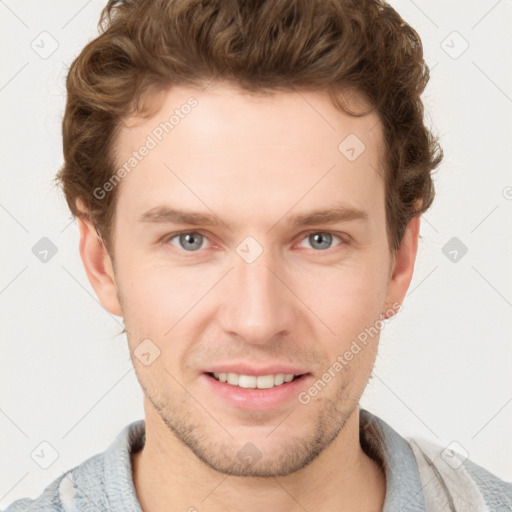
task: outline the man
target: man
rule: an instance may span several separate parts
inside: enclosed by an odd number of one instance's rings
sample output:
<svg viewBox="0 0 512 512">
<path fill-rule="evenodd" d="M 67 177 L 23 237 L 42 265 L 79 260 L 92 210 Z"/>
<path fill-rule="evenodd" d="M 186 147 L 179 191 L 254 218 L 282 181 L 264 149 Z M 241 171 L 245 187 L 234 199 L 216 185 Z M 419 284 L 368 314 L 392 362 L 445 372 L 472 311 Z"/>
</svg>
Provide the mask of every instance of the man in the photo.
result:
<svg viewBox="0 0 512 512">
<path fill-rule="evenodd" d="M 145 419 L 128 425 L 106 451 L 91 458 L 52 482 L 37 500 L 18 500 L 7 510 L 67 510 L 200 511 L 241 510 L 307 511 L 511 510 L 512 486 L 475 464 L 426 441 L 404 439 L 386 423 L 358 406 L 377 355 L 380 328 L 399 310 L 413 275 L 421 214 L 430 207 L 434 195 L 431 174 L 443 157 L 436 139 L 424 125 L 420 96 L 429 78 L 418 34 L 388 5 L 380 1 L 317 0 L 246 1 L 138 0 L 110 3 L 102 14 L 103 33 L 83 49 L 69 70 L 63 132 L 65 161 L 58 177 L 80 229 L 80 252 L 90 282 L 105 309 L 124 318 L 133 364 L 144 393 Z"/>
</svg>

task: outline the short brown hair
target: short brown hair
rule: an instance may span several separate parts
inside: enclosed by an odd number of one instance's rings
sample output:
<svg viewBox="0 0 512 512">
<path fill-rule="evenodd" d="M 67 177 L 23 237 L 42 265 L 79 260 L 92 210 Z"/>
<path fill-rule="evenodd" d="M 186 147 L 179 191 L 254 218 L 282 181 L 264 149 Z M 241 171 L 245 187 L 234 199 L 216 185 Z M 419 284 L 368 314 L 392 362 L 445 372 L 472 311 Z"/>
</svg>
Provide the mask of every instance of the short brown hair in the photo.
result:
<svg viewBox="0 0 512 512">
<path fill-rule="evenodd" d="M 230 82 L 249 92 L 315 90 L 327 92 L 336 106 L 353 115 L 360 115 L 343 106 L 339 93 L 353 89 L 362 94 L 377 113 L 382 124 L 385 143 L 385 179 L 387 232 L 391 251 L 399 248 L 408 220 L 430 208 L 435 193 L 431 172 L 442 161 L 443 153 L 437 139 L 424 124 L 424 108 L 420 97 L 429 79 L 429 70 L 424 60 L 421 41 L 416 31 L 387 3 L 377 0 L 127 0 L 109 2 L 102 12 L 98 26 L 100 35 L 86 45 L 70 67 L 67 77 L 67 101 L 62 125 L 64 162 L 55 179 L 62 187 L 72 215 L 84 215 L 76 208 L 76 198 L 82 198 L 88 215 L 112 256 L 117 186 L 100 200 L 92 192 L 113 177 L 117 165 L 112 149 L 121 120 L 131 115 L 147 115 L 144 99 L 175 85 L 202 86 L 218 79 Z"/>
</svg>

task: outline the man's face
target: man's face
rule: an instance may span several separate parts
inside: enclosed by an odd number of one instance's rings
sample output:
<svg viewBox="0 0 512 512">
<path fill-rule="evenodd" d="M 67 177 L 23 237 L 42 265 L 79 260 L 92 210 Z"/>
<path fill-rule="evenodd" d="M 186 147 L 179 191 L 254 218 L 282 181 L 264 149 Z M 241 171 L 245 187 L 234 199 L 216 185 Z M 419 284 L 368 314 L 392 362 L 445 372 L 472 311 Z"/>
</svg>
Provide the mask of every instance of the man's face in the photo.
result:
<svg viewBox="0 0 512 512">
<path fill-rule="evenodd" d="M 157 143 L 121 182 L 116 213 L 114 254 L 116 291 L 124 317 L 133 363 L 146 398 L 168 429 L 208 465 L 221 472 L 250 476 L 286 475 L 301 468 L 330 444 L 354 410 L 371 374 L 377 351 L 378 335 L 371 336 L 340 372 L 332 369 L 362 331 L 374 327 L 391 300 L 387 290 L 393 263 L 386 233 L 381 127 L 375 114 L 357 118 L 342 114 L 323 93 L 277 93 L 272 96 L 250 96 L 224 84 L 200 90 L 176 87 L 167 92 L 162 109 L 148 120 L 134 119 L 121 132 L 116 146 L 119 166 L 151 138 Z M 300 378 L 280 385 L 281 377 L 258 379 L 266 389 L 251 389 L 217 381 L 210 372 L 242 374 L 239 384 L 254 386 L 259 375 L 302 374 Z M 202 213 L 218 220 L 220 225 L 180 223 L 156 212 L 158 208 Z M 345 209 L 348 214 L 339 220 L 295 225 L 294 218 L 316 210 Z M 167 134 L 156 128 L 192 97 L 198 105 L 180 110 L 182 115 Z M 331 379 L 315 393 L 307 391 L 331 368 Z"/>
</svg>

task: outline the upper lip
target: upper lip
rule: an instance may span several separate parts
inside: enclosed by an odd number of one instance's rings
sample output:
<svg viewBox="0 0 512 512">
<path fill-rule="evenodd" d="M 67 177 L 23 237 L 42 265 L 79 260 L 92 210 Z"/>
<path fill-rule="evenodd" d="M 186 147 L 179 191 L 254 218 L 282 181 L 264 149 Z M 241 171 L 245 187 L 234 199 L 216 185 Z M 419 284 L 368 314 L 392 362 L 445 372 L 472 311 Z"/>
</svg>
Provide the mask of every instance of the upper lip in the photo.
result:
<svg viewBox="0 0 512 512">
<path fill-rule="evenodd" d="M 246 363 L 236 362 L 238 363 L 229 363 L 213 365 L 209 367 L 204 371 L 207 373 L 233 373 L 245 375 L 258 376 L 270 375 L 279 373 L 286 374 L 303 375 L 301 374 L 309 373 L 308 370 L 303 367 L 286 365 L 277 363 L 264 366 L 257 366 Z"/>
</svg>

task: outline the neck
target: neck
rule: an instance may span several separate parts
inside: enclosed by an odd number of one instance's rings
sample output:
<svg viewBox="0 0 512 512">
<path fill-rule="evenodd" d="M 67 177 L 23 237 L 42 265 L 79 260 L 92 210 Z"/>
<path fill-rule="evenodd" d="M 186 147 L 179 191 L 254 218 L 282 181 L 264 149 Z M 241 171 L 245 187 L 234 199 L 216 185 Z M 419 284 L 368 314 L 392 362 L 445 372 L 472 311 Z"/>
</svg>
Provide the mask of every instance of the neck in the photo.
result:
<svg viewBox="0 0 512 512">
<path fill-rule="evenodd" d="M 222 474 L 207 466 L 201 461 L 169 431 L 154 408 L 145 402 L 146 418 L 146 441 L 142 450 L 132 455 L 133 479 L 139 501 L 145 512 L 168 512 L 170 503 L 175 510 L 207 510 L 211 512 L 240 510 L 241 502 L 245 512 L 256 512 L 267 508 L 276 512 L 291 512 L 308 510 L 325 511 L 354 511 L 369 512 L 382 511 L 385 495 L 385 476 L 379 465 L 364 453 L 359 442 L 359 408 L 355 409 L 335 440 L 315 459 L 308 465 L 295 473 L 282 477 L 239 477 Z"/>
</svg>

